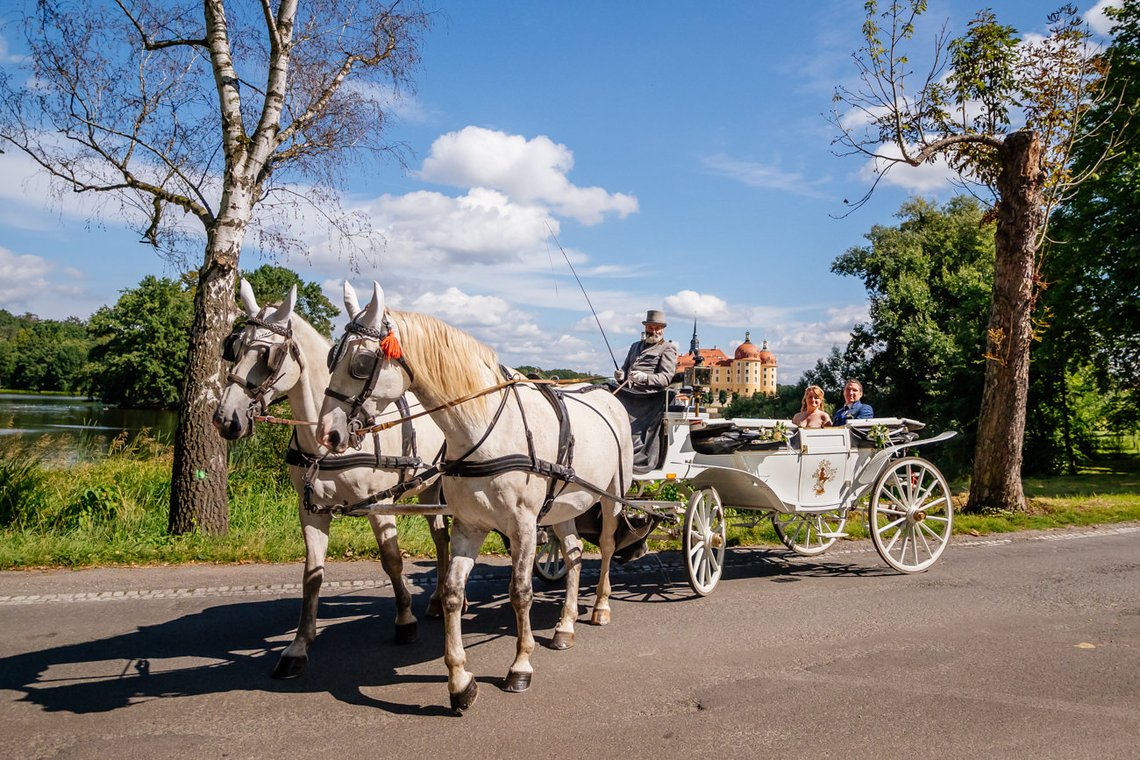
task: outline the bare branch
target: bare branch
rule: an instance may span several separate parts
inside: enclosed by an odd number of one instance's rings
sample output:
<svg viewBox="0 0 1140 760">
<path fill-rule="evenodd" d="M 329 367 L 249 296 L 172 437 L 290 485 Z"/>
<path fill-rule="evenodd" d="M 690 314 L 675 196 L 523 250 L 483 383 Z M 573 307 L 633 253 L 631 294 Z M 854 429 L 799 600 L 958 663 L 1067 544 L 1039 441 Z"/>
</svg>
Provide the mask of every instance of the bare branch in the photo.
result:
<svg viewBox="0 0 1140 760">
<path fill-rule="evenodd" d="M 138 32 L 144 48 L 150 51 L 179 46 L 187 46 L 204 47 L 208 44 L 206 38 L 190 39 L 152 40 L 146 33 L 139 21 L 124 4 L 121 0 L 113 0 Z"/>
</svg>

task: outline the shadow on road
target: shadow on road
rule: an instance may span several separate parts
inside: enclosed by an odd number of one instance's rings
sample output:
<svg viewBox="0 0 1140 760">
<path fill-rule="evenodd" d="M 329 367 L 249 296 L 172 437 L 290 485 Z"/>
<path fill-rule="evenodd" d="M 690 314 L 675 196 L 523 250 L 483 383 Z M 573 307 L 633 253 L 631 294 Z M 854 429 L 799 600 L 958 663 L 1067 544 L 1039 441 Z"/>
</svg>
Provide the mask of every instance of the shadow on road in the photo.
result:
<svg viewBox="0 0 1140 760">
<path fill-rule="evenodd" d="M 23 693 L 22 701 L 40 705 L 44 710 L 81 714 L 113 711 L 152 699 L 254 691 L 285 693 L 328 693 L 344 703 L 373 706 L 395 713 L 451 715 L 443 706 L 402 704 L 379 700 L 362 693 L 361 689 L 417 681 L 439 683 L 439 696 L 445 696 L 446 671 L 442 661 L 442 622 L 420 615 L 419 641 L 402 647 L 392 643 L 393 599 L 356 593 L 350 596 L 326 596 L 320 601 L 319 633 L 310 651 L 309 667 L 298 680 L 278 681 L 269 677 L 281 652 L 295 630 L 300 598 L 226 603 L 108 638 L 35 651 L 0 659 L 0 688 Z M 468 594 L 470 609 L 463 625 L 469 649 L 503 636 L 514 637 L 515 623 L 510 604 L 488 584 L 472 584 Z M 438 676 L 409 675 L 399 670 L 439 659 Z M 543 619 L 557 620 L 557 608 L 542 606 Z M 76 614 L 84 614 L 87 602 L 72 605 Z"/>
<path fill-rule="evenodd" d="M 46 711 L 93 713 L 113 711 L 152 699 L 252 691 L 276 693 L 328 693 L 344 703 L 371 706 L 398 714 L 451 715 L 442 705 L 401 704 L 363 694 L 362 689 L 418 682 L 439 684 L 439 695 L 445 694 L 442 623 L 420 614 L 419 641 L 402 647 L 392 643 L 393 598 L 359 593 L 324 597 L 320 604 L 320 631 L 311 649 L 309 667 L 299 679 L 276 681 L 269 677 L 280 654 L 294 633 L 301 599 L 241 600 L 216 606 L 108 638 L 35 651 L 0 659 L 0 688 L 23 693 L 22 701 L 39 705 Z M 875 576 L 894 573 L 888 569 L 794 557 L 778 551 L 732 548 L 722 581 L 765 578 L 776 584 L 839 575 Z M 693 599 L 679 552 L 656 552 L 615 570 L 612 598 L 626 602 L 655 604 Z M 506 594 L 507 568 L 492 568 L 484 581 L 468 583 L 469 610 L 463 621 L 465 646 L 470 649 L 504 637 L 515 637 L 515 618 Z M 547 644 L 562 607 L 562 588 L 536 581 L 532 623 L 539 646 Z M 588 616 L 600 563 L 587 559 L 583 567 L 580 611 Z M 400 672 L 438 659 L 438 677 Z M 88 603 L 74 603 L 74 613 L 82 615 Z M 496 685 L 496 678 L 479 679 Z"/>
</svg>

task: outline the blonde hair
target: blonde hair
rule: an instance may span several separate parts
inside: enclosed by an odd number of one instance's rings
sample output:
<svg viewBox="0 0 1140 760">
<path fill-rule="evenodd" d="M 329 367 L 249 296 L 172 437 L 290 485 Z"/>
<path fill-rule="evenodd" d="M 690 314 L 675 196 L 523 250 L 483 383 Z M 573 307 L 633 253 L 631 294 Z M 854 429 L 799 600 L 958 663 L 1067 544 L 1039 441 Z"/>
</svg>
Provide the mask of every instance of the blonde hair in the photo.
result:
<svg viewBox="0 0 1140 760">
<path fill-rule="evenodd" d="M 809 385 L 805 390 L 801 403 L 801 412 L 807 412 L 807 400 L 809 396 L 817 398 L 821 401 L 821 409 L 824 398 L 824 391 L 819 385 Z"/>
</svg>

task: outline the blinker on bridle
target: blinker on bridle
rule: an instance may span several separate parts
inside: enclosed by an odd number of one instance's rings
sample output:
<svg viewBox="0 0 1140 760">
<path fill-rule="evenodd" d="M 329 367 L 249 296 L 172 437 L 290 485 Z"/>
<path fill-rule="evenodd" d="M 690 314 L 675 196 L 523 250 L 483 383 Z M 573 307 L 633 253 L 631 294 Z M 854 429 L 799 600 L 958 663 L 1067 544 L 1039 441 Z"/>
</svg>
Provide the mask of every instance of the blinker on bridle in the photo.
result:
<svg viewBox="0 0 1140 760">
<path fill-rule="evenodd" d="M 272 399 L 266 399 L 266 395 L 273 384 L 279 379 L 286 355 L 292 354 L 299 364 L 303 366 L 299 350 L 293 339 L 291 321 L 282 325 L 268 322 L 257 317 L 248 317 L 245 326 L 252 325 L 265 329 L 286 339 L 282 342 L 265 347 L 250 345 L 247 350 L 256 350 L 260 354 L 258 363 L 264 363 L 268 371 L 266 379 L 260 383 L 254 383 L 247 377 L 238 376 L 231 370 L 227 376 L 227 381 L 241 386 L 251 394 L 253 402 L 250 407 L 251 416 L 256 413 L 255 406 L 261 406 L 263 414 Z M 244 326 L 223 339 L 222 357 L 226 362 L 235 363 L 241 357 L 244 343 Z"/>
</svg>

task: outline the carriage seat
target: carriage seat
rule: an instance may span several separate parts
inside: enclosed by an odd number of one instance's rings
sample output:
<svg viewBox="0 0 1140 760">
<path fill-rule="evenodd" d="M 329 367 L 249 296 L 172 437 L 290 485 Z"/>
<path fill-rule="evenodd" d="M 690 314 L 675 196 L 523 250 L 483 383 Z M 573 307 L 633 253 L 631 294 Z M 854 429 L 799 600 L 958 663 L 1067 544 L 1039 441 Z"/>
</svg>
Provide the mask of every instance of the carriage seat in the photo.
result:
<svg viewBox="0 0 1140 760">
<path fill-rule="evenodd" d="M 713 422 L 690 430 L 690 442 L 694 450 L 702 454 L 726 454 L 738 451 L 765 451 L 788 446 L 788 440 L 798 429 L 788 420 L 763 420 L 751 418 L 738 419 Z M 783 436 L 779 438 L 774 437 L 774 430 L 783 429 Z"/>
</svg>

